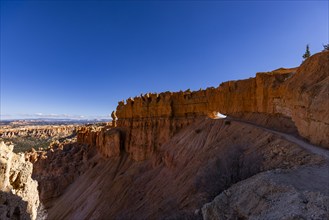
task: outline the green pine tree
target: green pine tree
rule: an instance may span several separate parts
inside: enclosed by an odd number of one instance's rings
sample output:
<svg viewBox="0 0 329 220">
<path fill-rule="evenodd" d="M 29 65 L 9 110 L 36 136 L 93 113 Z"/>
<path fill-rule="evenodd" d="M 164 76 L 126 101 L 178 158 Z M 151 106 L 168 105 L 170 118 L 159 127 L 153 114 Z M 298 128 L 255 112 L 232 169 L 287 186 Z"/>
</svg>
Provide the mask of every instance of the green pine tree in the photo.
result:
<svg viewBox="0 0 329 220">
<path fill-rule="evenodd" d="M 306 50 L 303 56 L 301 56 L 305 59 L 309 58 L 311 55 L 309 48 L 309 47 L 308 43 L 306 46 Z"/>
</svg>

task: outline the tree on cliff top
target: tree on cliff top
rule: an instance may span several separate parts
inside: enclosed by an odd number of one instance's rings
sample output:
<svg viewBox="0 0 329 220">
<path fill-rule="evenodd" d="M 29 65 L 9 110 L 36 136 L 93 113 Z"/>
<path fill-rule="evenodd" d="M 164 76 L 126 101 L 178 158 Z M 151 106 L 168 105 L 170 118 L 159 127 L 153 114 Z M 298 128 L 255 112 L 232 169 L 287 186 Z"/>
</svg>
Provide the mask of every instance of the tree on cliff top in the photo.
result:
<svg viewBox="0 0 329 220">
<path fill-rule="evenodd" d="M 308 43 L 306 46 L 306 50 L 303 56 L 301 56 L 305 59 L 304 60 L 310 57 L 311 55 L 309 48 L 309 47 Z"/>
<path fill-rule="evenodd" d="M 323 44 L 323 49 L 324 47 L 323 51 L 328 51 L 329 49 L 329 44 L 325 44 L 324 46 Z"/>
</svg>

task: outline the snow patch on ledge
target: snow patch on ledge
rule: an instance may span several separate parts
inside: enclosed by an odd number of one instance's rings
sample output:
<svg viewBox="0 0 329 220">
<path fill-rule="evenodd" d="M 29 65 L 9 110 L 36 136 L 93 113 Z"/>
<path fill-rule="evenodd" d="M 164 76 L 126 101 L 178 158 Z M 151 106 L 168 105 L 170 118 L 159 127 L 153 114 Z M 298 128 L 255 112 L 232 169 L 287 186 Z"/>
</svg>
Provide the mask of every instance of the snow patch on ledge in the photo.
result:
<svg viewBox="0 0 329 220">
<path fill-rule="evenodd" d="M 215 114 L 214 120 L 215 119 L 220 119 L 228 117 L 227 116 L 218 112 Z"/>
<path fill-rule="evenodd" d="M 222 114 L 219 112 L 212 112 L 208 114 L 209 117 L 213 119 L 223 119 L 227 117 L 226 115 Z"/>
</svg>

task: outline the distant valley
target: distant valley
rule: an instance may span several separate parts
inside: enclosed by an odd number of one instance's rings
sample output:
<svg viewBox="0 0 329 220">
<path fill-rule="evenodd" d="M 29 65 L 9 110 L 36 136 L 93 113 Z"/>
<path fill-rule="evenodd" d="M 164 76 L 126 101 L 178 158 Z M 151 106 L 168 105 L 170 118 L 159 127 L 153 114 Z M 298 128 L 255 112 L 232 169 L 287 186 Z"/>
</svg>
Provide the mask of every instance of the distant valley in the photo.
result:
<svg viewBox="0 0 329 220">
<path fill-rule="evenodd" d="M 51 143 L 56 141 L 59 142 L 71 140 L 70 141 L 76 140 L 76 135 L 79 128 L 85 125 L 90 124 L 102 124 L 107 122 L 109 120 L 70 120 L 64 119 L 60 120 L 48 119 L 27 119 L 25 120 L 8 120 L 0 121 L 0 141 L 3 141 L 7 143 L 12 143 L 15 145 L 14 152 L 23 152 L 28 151 L 32 149 L 47 148 Z"/>
</svg>

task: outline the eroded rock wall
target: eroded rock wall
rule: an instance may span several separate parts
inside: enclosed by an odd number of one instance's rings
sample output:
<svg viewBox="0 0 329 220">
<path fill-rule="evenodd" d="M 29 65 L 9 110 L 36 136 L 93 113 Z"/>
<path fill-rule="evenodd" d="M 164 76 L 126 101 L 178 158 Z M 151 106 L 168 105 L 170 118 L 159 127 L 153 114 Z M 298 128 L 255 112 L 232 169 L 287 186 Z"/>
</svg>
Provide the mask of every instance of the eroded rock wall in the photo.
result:
<svg viewBox="0 0 329 220">
<path fill-rule="evenodd" d="M 323 163 L 323 158 L 308 152 L 299 146 L 256 126 L 229 120 L 214 120 L 209 118 L 204 120 L 199 120 L 182 130 L 162 146 L 147 160 L 136 162 L 124 151 L 120 157 L 104 158 L 97 158 L 97 164 L 91 166 L 69 186 L 64 190 L 62 195 L 53 202 L 53 206 L 49 208 L 49 219 L 149 219 L 202 219 L 201 210 L 204 204 L 212 201 L 214 197 L 233 184 L 263 171 L 280 168 L 285 169 L 295 169 L 301 166 L 316 166 Z M 313 177 L 309 182 L 315 182 Z M 305 184 L 309 186 L 313 184 Z"/>
<path fill-rule="evenodd" d="M 275 107 L 274 99 L 283 98 L 284 88 L 280 85 L 296 72 L 296 67 L 292 69 L 279 69 L 275 71 L 266 73 L 257 73 L 256 77 L 244 80 L 230 81 L 223 83 L 217 88 L 210 87 L 205 90 L 201 90 L 192 92 L 188 91 L 182 92 L 168 92 L 157 94 L 148 94 L 138 97 L 126 99 L 126 102 L 120 101 L 116 111 L 118 119 L 118 127 L 123 120 L 135 119 L 162 118 L 193 117 L 204 116 L 213 111 L 219 111 L 223 113 L 230 114 L 245 112 L 282 113 Z"/>
<path fill-rule="evenodd" d="M 214 111 L 223 113 L 233 117 L 237 116 L 241 118 L 248 117 L 252 114 L 263 114 L 273 118 L 278 118 L 288 120 L 280 129 L 280 123 L 275 129 L 285 131 L 285 127 L 289 126 L 297 130 L 299 134 L 316 144 L 329 148 L 329 111 L 328 97 L 329 85 L 329 51 L 316 54 L 304 62 L 299 68 L 287 69 L 282 68 L 271 72 L 257 73 L 255 78 L 250 78 L 245 80 L 231 81 L 223 83 L 218 88 L 210 88 L 193 92 L 189 91 L 181 92 L 166 92 L 158 94 L 147 94 L 120 102 L 116 110 L 117 126 L 123 128 L 126 133 L 125 138 L 125 149 L 136 160 L 142 160 L 147 158 L 160 146 L 178 131 L 198 118 L 203 117 Z"/>
<path fill-rule="evenodd" d="M 263 171 L 277 169 L 295 169 L 301 166 L 319 166 L 324 163 L 324 159 L 304 150 L 297 145 L 259 127 L 233 120 L 212 120 L 206 116 L 214 111 L 219 112 L 264 126 L 291 133 L 299 133 L 313 142 L 328 147 L 326 139 L 328 125 L 327 120 L 328 115 L 326 110 L 328 85 L 326 52 L 315 55 L 297 69 L 279 69 L 272 72 L 258 73 L 255 78 L 223 83 L 217 88 L 211 88 L 194 92 L 187 91 L 174 93 L 148 94 L 119 103 L 116 113 L 112 114 L 115 119 L 112 126 L 88 126 L 81 129 L 77 136 L 78 143 L 65 145 L 50 149 L 44 154 L 39 154 L 35 161 L 35 177 L 40 179 L 40 195 L 49 211 L 49 219 L 58 219 L 107 218 L 113 216 L 118 219 L 158 219 L 162 218 L 181 219 L 200 219 L 204 213 L 201 207 L 233 184 Z M 260 181 L 261 185 L 265 185 L 265 193 L 282 188 L 275 186 L 266 188 L 269 181 Z M 279 195 L 273 199 L 287 198 Z M 294 204 L 304 200 L 294 199 Z M 308 200 L 313 204 L 313 195 Z M 317 129 L 306 128 L 314 125 Z M 240 216 L 233 212 L 232 217 Z M 328 200 L 327 196 L 322 200 Z"/>
<path fill-rule="evenodd" d="M 77 136 L 77 142 L 81 144 L 86 144 L 96 148 L 98 153 L 105 158 L 114 157 L 120 156 L 121 148 L 123 148 L 124 134 L 120 128 L 113 128 L 110 126 L 88 126 L 80 129 Z"/>
<path fill-rule="evenodd" d="M 305 137 L 313 143 L 329 148 L 329 50 L 315 55 L 306 60 L 298 69 L 295 75 L 284 85 L 285 91 L 284 101 L 286 105 L 286 108 L 290 109 L 292 118 L 296 125 L 301 136 Z"/>
<path fill-rule="evenodd" d="M 63 193 L 68 186 L 76 180 L 82 173 L 96 162 L 91 159 L 96 154 L 96 150 L 94 147 L 90 148 L 85 144 L 81 144 L 74 142 L 70 142 L 66 143 L 52 143 L 47 150 L 31 151 L 26 153 L 26 160 L 33 162 L 33 178 L 38 181 L 39 185 L 38 188 L 40 199 L 47 209 L 52 205 L 52 201 Z"/>
<path fill-rule="evenodd" d="M 0 145 L 0 219 L 36 219 L 37 215 L 37 210 L 39 206 L 39 194 L 37 189 L 38 183 L 31 178 L 33 166 L 30 162 L 25 161 L 25 158 L 23 154 L 17 154 L 13 153 L 13 145 L 8 146 L 1 142 Z"/>
</svg>

